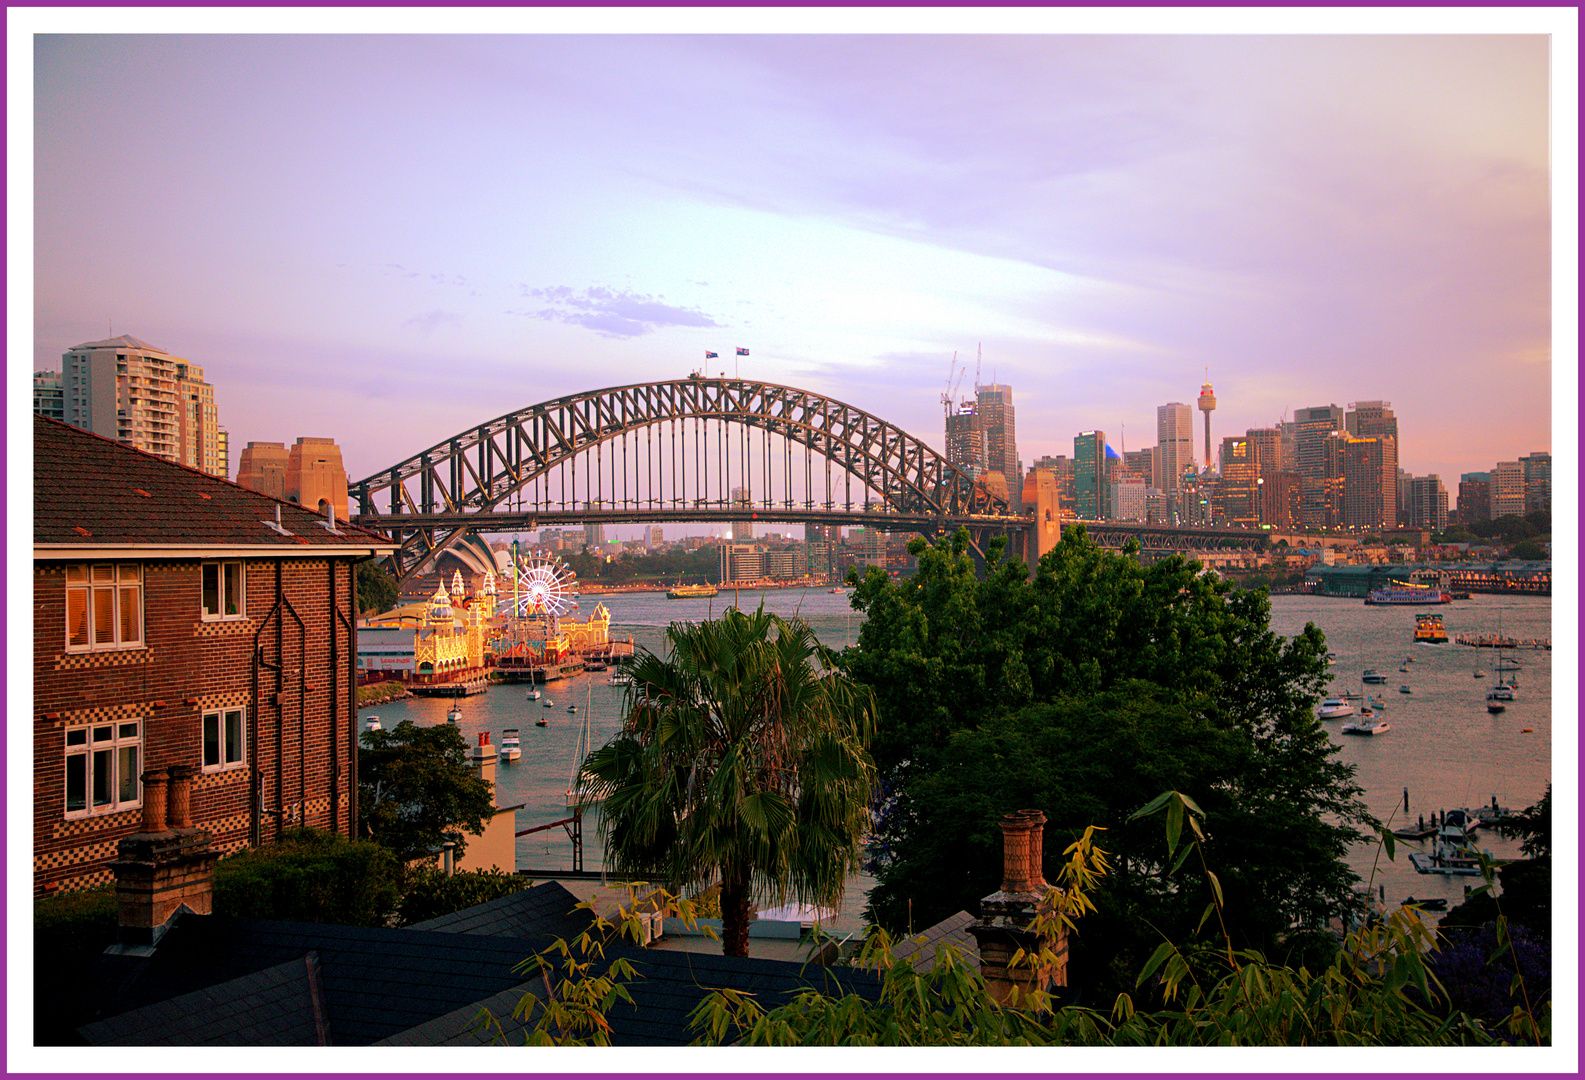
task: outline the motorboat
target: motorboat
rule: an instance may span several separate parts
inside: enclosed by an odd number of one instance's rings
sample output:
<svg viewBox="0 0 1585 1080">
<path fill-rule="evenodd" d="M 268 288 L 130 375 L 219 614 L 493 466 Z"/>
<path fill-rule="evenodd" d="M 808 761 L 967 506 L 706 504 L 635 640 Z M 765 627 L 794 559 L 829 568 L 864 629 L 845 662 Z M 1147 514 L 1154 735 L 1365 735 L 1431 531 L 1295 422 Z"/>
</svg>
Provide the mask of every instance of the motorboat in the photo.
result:
<svg viewBox="0 0 1585 1080">
<path fill-rule="evenodd" d="M 515 728 L 504 729 L 498 755 L 500 760 L 508 762 L 516 762 L 521 756 L 521 748 L 519 734 L 519 729 Z"/>
<path fill-rule="evenodd" d="M 1500 672 L 1511 671 L 1517 671 L 1521 669 L 1520 663 L 1512 658 L 1500 657 L 1495 668 Z"/>
<path fill-rule="evenodd" d="M 1399 691 L 1402 694 L 1412 694 L 1412 687 L 1408 684 L 1404 684 L 1400 686 Z"/>
<path fill-rule="evenodd" d="M 591 672 L 606 671 L 608 666 L 605 662 L 597 660 L 591 660 L 586 662 L 585 666 L 585 670 Z"/>
<path fill-rule="evenodd" d="M 613 686 L 630 685 L 632 682 L 632 675 L 624 671 L 619 671 L 612 674 L 607 680 L 607 684 Z"/>
<path fill-rule="evenodd" d="M 1399 671 L 1401 673 L 1408 673 L 1410 669 L 1406 666 L 1400 666 Z"/>
<path fill-rule="evenodd" d="M 1449 901 L 1445 898 L 1434 898 L 1418 899 L 1411 895 L 1403 901 L 1403 906 L 1411 906 L 1426 911 L 1447 911 Z"/>
<path fill-rule="evenodd" d="M 463 716 L 460 707 L 454 706 L 447 712 L 447 718 L 449 722 L 457 723 L 461 721 Z"/>
<path fill-rule="evenodd" d="M 1377 718 L 1373 716 L 1362 716 L 1356 720 L 1345 723 L 1339 729 L 1341 734 L 1349 734 L 1371 736 L 1383 734 L 1390 730 L 1390 725 L 1386 720 Z"/>
<path fill-rule="evenodd" d="M 543 707 L 548 709 L 554 707 L 554 702 L 547 698 L 543 702 Z"/>
<path fill-rule="evenodd" d="M 542 715 L 535 721 L 535 726 L 542 727 L 548 727 L 549 722 L 547 718 Z"/>
<path fill-rule="evenodd" d="M 1488 695 L 1486 702 L 1486 707 L 1489 714 L 1499 714 L 1505 711 L 1506 707 L 1506 703 L 1502 700 L 1496 699 Z"/>
<path fill-rule="evenodd" d="M 542 696 L 540 691 L 536 687 L 528 691 L 526 695 L 526 700 L 532 701 L 539 700 Z"/>
<path fill-rule="evenodd" d="M 567 712 L 574 714 L 579 711 L 577 704 L 569 704 L 566 709 Z"/>
<path fill-rule="evenodd" d="M 377 731 L 382 730 L 381 722 L 378 716 L 370 716 L 365 718 L 363 731 Z"/>
<path fill-rule="evenodd" d="M 1336 719 L 1353 715 L 1355 710 L 1352 704 L 1342 698 L 1333 697 L 1323 700 L 1317 711 L 1317 717 L 1322 720 Z"/>
<path fill-rule="evenodd" d="M 1374 669 L 1366 669 L 1362 676 L 1363 682 L 1373 684 L 1383 684 L 1388 681 L 1388 677 Z"/>
<path fill-rule="evenodd" d="M 1384 697 L 1376 696 L 1366 698 L 1367 705 L 1374 710 L 1381 711 L 1385 710 L 1385 701 Z"/>
</svg>

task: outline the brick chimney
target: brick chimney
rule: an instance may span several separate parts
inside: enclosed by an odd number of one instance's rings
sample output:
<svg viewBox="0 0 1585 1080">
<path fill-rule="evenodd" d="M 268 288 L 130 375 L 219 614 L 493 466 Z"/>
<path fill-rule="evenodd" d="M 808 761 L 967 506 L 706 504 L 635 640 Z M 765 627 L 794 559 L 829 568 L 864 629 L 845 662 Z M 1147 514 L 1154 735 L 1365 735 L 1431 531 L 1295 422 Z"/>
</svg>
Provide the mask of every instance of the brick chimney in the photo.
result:
<svg viewBox="0 0 1585 1080">
<path fill-rule="evenodd" d="M 191 826 L 191 787 L 200 770 L 192 765 L 176 765 L 164 770 L 154 769 L 143 772 L 143 819 L 140 832 L 118 842 L 117 859 L 109 864 L 115 875 L 119 926 L 116 949 L 142 951 L 156 945 L 181 909 L 200 915 L 212 913 L 214 868 L 220 854 L 212 848 L 210 832 Z"/>
<path fill-rule="evenodd" d="M 1030 927 L 1050 888 L 1043 876 L 1043 828 L 1046 818 L 1040 810 L 1024 810 L 1002 817 L 1004 871 L 1001 889 L 981 900 L 980 919 L 968 928 L 976 940 L 981 960 L 981 971 L 991 998 L 1004 1004 L 1010 1000 L 1015 987 L 1021 997 L 1033 990 L 1066 985 L 1067 942 L 1065 933 L 1049 946 L 1058 959 L 1055 964 L 1041 970 L 1025 967 L 1009 971 L 1012 958 L 1021 948 L 1027 954 L 1039 952 L 1042 943 Z"/>
</svg>

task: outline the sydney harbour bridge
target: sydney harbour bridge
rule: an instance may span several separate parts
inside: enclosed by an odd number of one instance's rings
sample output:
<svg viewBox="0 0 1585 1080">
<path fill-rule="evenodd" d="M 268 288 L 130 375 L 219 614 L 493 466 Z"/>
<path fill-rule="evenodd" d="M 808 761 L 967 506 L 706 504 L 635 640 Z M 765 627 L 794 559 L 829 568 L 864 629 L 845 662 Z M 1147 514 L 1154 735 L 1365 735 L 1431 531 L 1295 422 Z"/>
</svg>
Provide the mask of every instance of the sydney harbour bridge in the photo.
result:
<svg viewBox="0 0 1585 1080">
<path fill-rule="evenodd" d="M 349 486 L 351 519 L 402 544 L 390 566 L 400 581 L 421 571 L 439 554 L 469 533 L 512 532 L 590 523 L 737 522 L 850 525 L 935 536 L 966 528 L 978 553 L 996 536 L 1007 536 L 1009 553 L 1031 562 L 1056 536 L 1050 507 L 1017 511 L 920 440 L 870 412 L 810 391 L 754 381 L 698 376 L 589 391 L 522 408 L 471 428 Z M 1259 547 L 1264 536 L 1241 529 L 1180 529 L 1119 523 L 1089 524 L 1099 543 L 1118 547 L 1134 536 L 1148 552 Z"/>
</svg>

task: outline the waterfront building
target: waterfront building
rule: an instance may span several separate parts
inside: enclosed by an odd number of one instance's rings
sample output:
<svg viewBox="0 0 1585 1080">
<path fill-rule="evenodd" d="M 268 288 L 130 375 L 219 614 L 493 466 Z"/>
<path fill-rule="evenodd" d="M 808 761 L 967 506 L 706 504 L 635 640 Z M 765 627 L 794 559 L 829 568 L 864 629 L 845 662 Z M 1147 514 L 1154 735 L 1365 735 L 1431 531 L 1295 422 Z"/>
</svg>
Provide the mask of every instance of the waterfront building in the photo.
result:
<svg viewBox="0 0 1585 1080">
<path fill-rule="evenodd" d="M 129 335 L 76 345 L 64 354 L 62 373 L 62 419 L 76 426 L 216 476 L 225 476 L 218 433 L 218 415 L 212 387 L 204 380 L 204 369 Z"/>
<path fill-rule="evenodd" d="M 1193 446 L 1192 413 L 1188 404 L 1173 402 L 1157 407 L 1157 438 L 1154 485 L 1176 501 L 1182 475 L 1193 468 Z"/>
<path fill-rule="evenodd" d="M 48 370 L 33 372 L 33 413 L 52 419 L 64 420 L 64 401 L 61 371 Z"/>
<path fill-rule="evenodd" d="M 191 825 L 209 832 L 214 851 L 224 854 L 277 839 L 288 829 L 307 826 L 350 836 L 356 833 L 354 677 L 357 562 L 393 553 L 391 541 L 343 522 L 332 531 L 308 511 L 66 424 L 33 418 L 33 822 L 32 875 L 35 895 L 108 883 L 119 843 L 143 831 L 144 787 L 169 783 L 189 791 Z"/>
<path fill-rule="evenodd" d="M 1487 472 L 1462 473 L 1460 480 L 1457 507 L 1460 523 L 1468 525 L 1492 520 L 1491 505 L 1491 474 Z"/>
<path fill-rule="evenodd" d="M 976 419 L 984 435 L 984 451 L 987 471 L 1001 472 L 1004 485 L 1008 486 L 1007 496 L 1012 509 L 1016 511 L 1021 510 L 1021 490 L 1011 490 L 1012 486 L 1022 478 L 1023 473 L 1016 446 L 1015 413 L 1012 387 L 1001 384 L 976 385 Z"/>
<path fill-rule="evenodd" d="M 1407 484 L 1408 498 L 1401 520 L 1407 526 L 1441 532 L 1446 528 L 1448 516 L 1448 494 L 1437 474 L 1429 474 L 1422 477 L 1410 477 Z"/>
<path fill-rule="evenodd" d="M 802 546 L 768 549 L 764 554 L 764 564 L 766 576 L 779 581 L 789 581 L 804 577 L 808 572 L 807 555 Z"/>
<path fill-rule="evenodd" d="M 1519 458 L 1524 477 L 1526 513 L 1539 511 L 1551 513 L 1551 456 L 1549 452 L 1537 451 L 1529 455 Z"/>
<path fill-rule="evenodd" d="M 1522 516 L 1526 511 L 1526 496 L 1524 474 L 1524 466 L 1518 461 L 1496 463 L 1491 471 L 1490 496 L 1490 512 L 1493 519 L 1511 515 Z"/>
<path fill-rule="evenodd" d="M 1075 494 L 1075 514 L 1081 520 L 1104 520 L 1106 452 L 1105 431 L 1080 432 L 1075 438 L 1073 463 Z"/>
<path fill-rule="evenodd" d="M 1335 404 L 1298 409 L 1295 414 L 1295 447 L 1294 470 L 1304 479 L 1303 524 L 1307 527 L 1334 527 L 1341 523 L 1342 475 L 1338 436 L 1345 430 L 1343 410 Z"/>
<path fill-rule="evenodd" d="M 1342 524 L 1349 528 L 1372 529 L 1392 528 L 1397 526 L 1397 491 L 1396 440 L 1390 436 L 1359 438 L 1344 436 L 1343 441 L 1343 459 L 1344 487 Z"/>
<path fill-rule="evenodd" d="M 765 577 L 764 553 L 755 545 L 734 543 L 721 543 L 720 548 L 720 563 L 719 570 L 721 583 L 757 581 Z"/>
</svg>

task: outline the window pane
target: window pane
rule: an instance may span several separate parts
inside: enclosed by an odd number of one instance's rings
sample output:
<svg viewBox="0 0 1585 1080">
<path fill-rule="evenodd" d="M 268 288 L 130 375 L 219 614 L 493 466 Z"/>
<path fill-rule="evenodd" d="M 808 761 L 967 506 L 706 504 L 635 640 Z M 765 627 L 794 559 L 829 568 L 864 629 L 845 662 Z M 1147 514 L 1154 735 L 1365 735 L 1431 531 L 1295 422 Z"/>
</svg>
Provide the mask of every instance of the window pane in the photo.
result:
<svg viewBox="0 0 1585 1080">
<path fill-rule="evenodd" d="M 203 766 L 217 766 L 220 762 L 220 714 L 209 714 L 203 717 Z"/>
<path fill-rule="evenodd" d="M 91 569 L 91 577 L 94 582 L 114 582 L 114 568 L 109 565 L 102 564 L 100 565 L 94 565 Z"/>
<path fill-rule="evenodd" d="M 123 564 L 118 567 L 118 578 L 123 583 L 136 583 L 140 581 L 139 564 Z"/>
<path fill-rule="evenodd" d="M 118 725 L 118 739 L 136 738 L 138 734 L 138 726 L 136 722 Z"/>
<path fill-rule="evenodd" d="M 66 745 L 70 746 L 77 745 L 85 745 L 87 741 L 87 729 L 82 728 L 66 731 Z"/>
<path fill-rule="evenodd" d="M 242 732 L 242 710 L 233 710 L 225 713 L 225 763 L 235 763 L 242 760 L 243 737 Z"/>
<path fill-rule="evenodd" d="M 93 637 L 94 644 L 112 644 L 114 640 L 115 622 L 113 617 L 114 601 L 114 592 L 112 588 L 94 588 L 93 593 L 93 611 L 92 615 Z"/>
<path fill-rule="evenodd" d="M 122 586 L 120 592 L 120 642 L 124 645 L 141 642 L 141 618 L 140 605 L 141 589 L 136 586 Z"/>
<path fill-rule="evenodd" d="M 86 565 L 82 564 L 76 564 L 67 566 L 66 574 L 66 578 L 69 583 L 87 582 L 88 578 L 88 569 Z"/>
<path fill-rule="evenodd" d="M 86 784 L 87 758 L 86 754 L 72 754 L 67 756 L 65 774 L 66 785 L 65 800 L 65 811 L 70 812 L 86 810 Z"/>
<path fill-rule="evenodd" d="M 238 563 L 229 563 L 224 566 L 225 603 L 224 614 L 233 616 L 241 614 L 242 596 L 242 565 Z"/>
<path fill-rule="evenodd" d="M 113 765 L 113 751 L 109 749 L 93 751 L 92 777 L 93 789 L 93 806 L 108 806 L 111 800 Z"/>
<path fill-rule="evenodd" d="M 69 589 L 66 595 L 67 627 L 67 640 L 69 646 L 85 646 L 89 643 L 88 620 L 88 591 L 84 589 Z"/>
<path fill-rule="evenodd" d="M 94 742 L 108 741 L 112 739 L 113 727 L 108 725 L 92 728 L 92 734 Z"/>
<path fill-rule="evenodd" d="M 219 613 L 219 595 L 220 565 L 211 563 L 202 565 L 202 610 L 205 615 L 214 615 Z"/>
<path fill-rule="evenodd" d="M 118 772 L 118 803 L 129 804 L 138 801 L 139 772 L 138 768 L 139 750 L 137 745 L 119 747 Z"/>
</svg>

